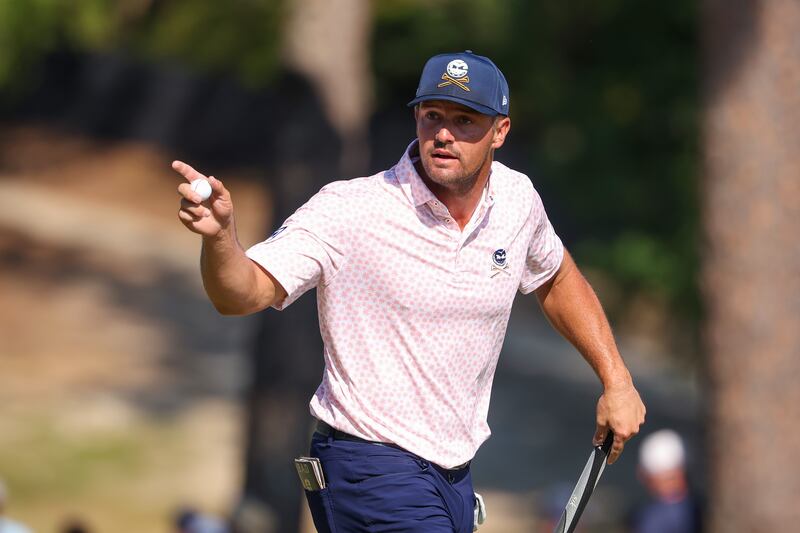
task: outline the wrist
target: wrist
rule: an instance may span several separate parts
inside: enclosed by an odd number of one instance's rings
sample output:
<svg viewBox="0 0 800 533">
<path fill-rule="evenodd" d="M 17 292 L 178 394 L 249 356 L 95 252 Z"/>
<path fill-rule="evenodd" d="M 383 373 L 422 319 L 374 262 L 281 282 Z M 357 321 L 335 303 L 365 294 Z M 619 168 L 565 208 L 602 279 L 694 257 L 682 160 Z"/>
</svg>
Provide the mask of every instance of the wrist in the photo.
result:
<svg viewBox="0 0 800 533">
<path fill-rule="evenodd" d="M 604 391 L 608 392 L 616 390 L 628 389 L 633 386 L 633 382 L 632 377 L 627 369 L 623 366 L 622 368 L 611 373 L 603 379 L 601 380 Z"/>
<path fill-rule="evenodd" d="M 239 243 L 238 240 L 232 218 L 227 224 L 221 225 L 219 230 L 215 233 L 211 234 L 202 234 L 203 245 L 223 245 Z"/>
</svg>

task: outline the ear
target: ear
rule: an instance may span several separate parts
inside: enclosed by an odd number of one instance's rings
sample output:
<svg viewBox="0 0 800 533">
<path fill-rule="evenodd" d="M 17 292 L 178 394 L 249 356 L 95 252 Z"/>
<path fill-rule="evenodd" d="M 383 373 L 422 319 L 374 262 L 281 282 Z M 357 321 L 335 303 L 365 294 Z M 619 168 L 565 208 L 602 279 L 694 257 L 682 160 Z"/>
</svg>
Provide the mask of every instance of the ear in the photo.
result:
<svg viewBox="0 0 800 533">
<path fill-rule="evenodd" d="M 511 126 L 511 122 L 510 117 L 506 116 L 495 120 L 492 148 L 497 149 L 501 147 L 504 143 Z"/>
</svg>

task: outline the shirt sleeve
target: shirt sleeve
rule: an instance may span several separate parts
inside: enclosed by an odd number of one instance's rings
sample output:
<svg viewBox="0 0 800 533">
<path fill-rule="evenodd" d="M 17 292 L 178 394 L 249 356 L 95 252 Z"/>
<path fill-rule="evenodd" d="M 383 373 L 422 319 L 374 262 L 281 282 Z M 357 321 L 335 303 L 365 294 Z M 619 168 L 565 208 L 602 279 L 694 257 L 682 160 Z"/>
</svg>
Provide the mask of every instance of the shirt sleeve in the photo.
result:
<svg viewBox="0 0 800 533">
<path fill-rule="evenodd" d="M 525 268 L 519 286 L 519 291 L 524 294 L 528 294 L 547 282 L 556 272 L 559 268 L 563 259 L 564 247 L 548 218 L 539 195 L 534 190 L 534 196 L 528 222 L 533 226 L 527 252 Z"/>
<path fill-rule="evenodd" d="M 247 256 L 271 274 L 287 292 L 287 297 L 272 306 L 279 310 L 283 310 L 310 289 L 330 282 L 341 267 L 345 258 L 343 214 L 347 211 L 343 208 L 343 198 L 330 183 L 287 219 L 280 228 L 267 239 L 249 248 L 246 252 Z"/>
</svg>

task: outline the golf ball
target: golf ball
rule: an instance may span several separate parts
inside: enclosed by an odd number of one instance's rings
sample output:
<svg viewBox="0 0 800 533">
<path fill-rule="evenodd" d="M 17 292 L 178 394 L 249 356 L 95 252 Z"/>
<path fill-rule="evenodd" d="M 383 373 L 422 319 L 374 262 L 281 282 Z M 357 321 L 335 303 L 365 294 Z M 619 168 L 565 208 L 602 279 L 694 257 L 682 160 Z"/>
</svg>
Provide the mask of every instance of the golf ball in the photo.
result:
<svg viewBox="0 0 800 533">
<path fill-rule="evenodd" d="M 207 200 L 212 194 L 212 189 L 208 180 L 204 179 L 198 179 L 191 182 L 191 189 L 199 195 L 203 201 Z"/>
</svg>

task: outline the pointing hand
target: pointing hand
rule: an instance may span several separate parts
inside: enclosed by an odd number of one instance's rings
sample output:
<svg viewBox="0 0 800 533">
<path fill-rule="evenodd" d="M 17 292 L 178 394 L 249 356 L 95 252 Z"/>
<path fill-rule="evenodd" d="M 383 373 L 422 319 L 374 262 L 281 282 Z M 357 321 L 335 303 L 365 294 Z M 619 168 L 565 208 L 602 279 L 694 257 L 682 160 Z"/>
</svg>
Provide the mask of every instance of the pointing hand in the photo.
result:
<svg viewBox="0 0 800 533">
<path fill-rule="evenodd" d="M 171 167 L 188 181 L 178 185 L 178 192 L 181 197 L 180 208 L 178 216 L 181 221 L 189 230 L 204 236 L 212 237 L 216 236 L 230 225 L 233 219 L 233 207 L 230 195 L 221 181 L 213 177 L 206 177 L 184 162 L 174 161 Z M 204 201 L 200 194 L 192 189 L 192 183 L 205 178 L 211 186 L 211 197 Z"/>
</svg>

